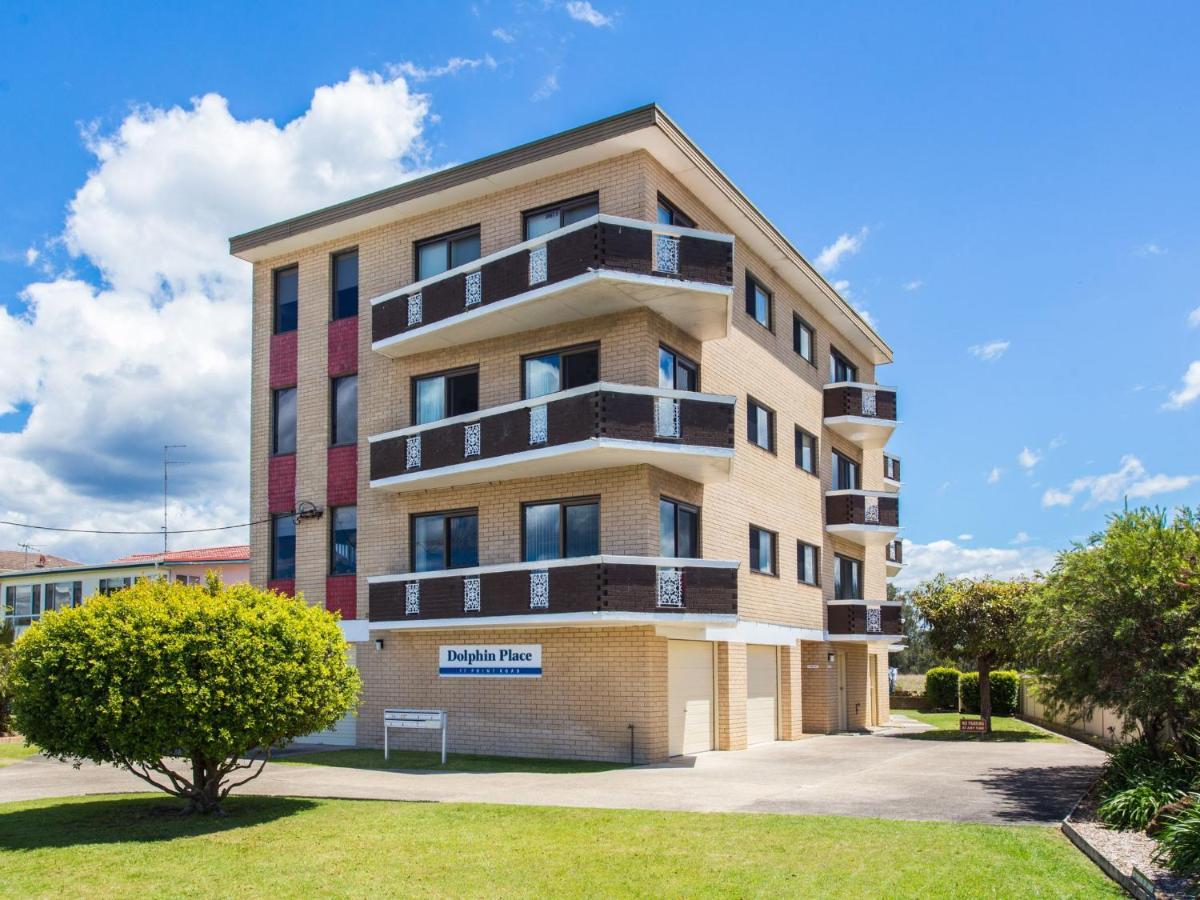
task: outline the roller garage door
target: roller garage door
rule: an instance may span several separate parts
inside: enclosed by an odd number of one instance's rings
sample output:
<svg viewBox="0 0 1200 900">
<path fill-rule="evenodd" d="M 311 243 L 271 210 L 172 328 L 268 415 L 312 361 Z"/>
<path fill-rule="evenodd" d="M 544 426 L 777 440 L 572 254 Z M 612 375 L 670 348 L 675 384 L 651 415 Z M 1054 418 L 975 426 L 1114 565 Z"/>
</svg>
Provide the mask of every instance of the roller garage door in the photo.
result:
<svg viewBox="0 0 1200 900">
<path fill-rule="evenodd" d="M 713 645 L 707 642 L 671 640 L 668 645 L 669 755 L 674 756 L 713 750 L 714 681 L 713 676 Z"/>
<path fill-rule="evenodd" d="M 747 650 L 747 739 L 749 745 L 777 740 L 777 648 L 773 646 L 748 645 Z"/>
</svg>

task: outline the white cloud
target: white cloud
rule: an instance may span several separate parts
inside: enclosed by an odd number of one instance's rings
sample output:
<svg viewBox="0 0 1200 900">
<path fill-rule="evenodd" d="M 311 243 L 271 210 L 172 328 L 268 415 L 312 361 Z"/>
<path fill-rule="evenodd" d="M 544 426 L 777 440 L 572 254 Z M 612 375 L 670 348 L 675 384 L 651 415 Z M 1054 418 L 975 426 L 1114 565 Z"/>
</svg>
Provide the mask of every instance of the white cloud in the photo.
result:
<svg viewBox="0 0 1200 900">
<path fill-rule="evenodd" d="M 1014 545 L 1021 545 L 1029 543 L 1031 539 L 1030 535 L 1024 531 L 1019 531 L 1013 538 L 1010 543 Z"/>
<path fill-rule="evenodd" d="M 902 285 L 902 289 L 907 292 L 912 292 L 920 289 L 923 285 L 923 280 L 919 279 L 913 279 Z"/>
<path fill-rule="evenodd" d="M 1041 547 L 1027 546 L 1017 548 L 963 547 L 954 541 L 946 539 L 921 544 L 905 540 L 903 549 L 906 566 L 894 581 L 899 588 L 910 588 L 941 573 L 951 578 L 966 577 L 977 578 L 987 576 L 998 578 L 1010 578 L 1033 575 L 1037 571 L 1047 571 L 1054 563 L 1054 552 Z"/>
<path fill-rule="evenodd" d="M 872 328 L 876 328 L 877 324 L 870 312 L 864 307 L 856 305 L 852 305 L 857 314 Z"/>
<path fill-rule="evenodd" d="M 25 252 L 25 261 L 27 265 L 31 266 L 35 265 L 41 253 L 35 247 L 28 247 Z"/>
<path fill-rule="evenodd" d="M 397 64 L 389 68 L 392 74 L 406 76 L 415 81 L 424 81 L 429 79 L 452 75 L 481 68 L 495 69 L 497 64 L 494 58 L 486 53 L 484 57 L 475 58 L 452 57 L 443 65 L 432 67 L 423 67 L 408 61 Z"/>
<path fill-rule="evenodd" d="M 1164 255 L 1168 252 L 1167 249 L 1153 242 L 1145 244 L 1138 248 L 1137 255 L 1144 258 L 1152 256 L 1157 256 Z"/>
<path fill-rule="evenodd" d="M 515 42 L 516 38 L 514 34 L 509 30 L 502 27 L 497 27 L 491 31 L 492 36 L 504 43 L 511 44 Z"/>
<path fill-rule="evenodd" d="M 33 409 L 22 432 L 0 433 L 0 518 L 87 528 L 153 530 L 161 524 L 161 444 L 187 443 L 179 457 L 191 463 L 172 472 L 172 527 L 198 527 L 247 521 L 250 265 L 228 256 L 227 236 L 402 181 L 425 170 L 422 135 L 429 119 L 429 98 L 410 91 L 404 76 L 354 72 L 344 81 L 315 90 L 308 111 L 286 124 L 234 118 L 224 97 L 209 93 L 185 107 L 136 107 L 111 134 L 89 127 L 84 140 L 96 163 L 70 204 L 61 239 L 48 245 L 71 255 L 55 264 L 56 274 L 23 290 L 26 311 L 16 315 L 0 304 L 0 360 L 22 359 L 22 366 L 0 365 L 0 412 L 28 403 Z M 45 551 L 92 561 L 155 547 L 156 538 L 87 538 L 38 534 Z M 244 531 L 173 538 L 173 547 L 245 540 Z M 12 546 L 29 535 L 24 529 L 0 527 L 0 546 Z M 101 272 L 102 281 L 70 275 L 70 267 Z"/>
<path fill-rule="evenodd" d="M 969 541 L 973 540 L 973 534 L 961 534 L 957 536 L 959 541 Z"/>
<path fill-rule="evenodd" d="M 857 254 L 860 250 L 869 232 L 868 227 L 864 226 L 854 235 L 843 233 L 831 244 L 823 248 L 815 260 L 816 267 L 824 273 L 831 273 L 836 270 L 844 257 Z"/>
<path fill-rule="evenodd" d="M 973 345 L 968 348 L 968 352 L 980 359 L 989 362 L 998 360 L 1006 351 L 1010 347 L 1010 342 L 1006 340 L 996 340 L 983 344 L 979 344 Z"/>
<path fill-rule="evenodd" d="M 566 5 L 566 11 L 572 19 L 583 22 L 594 27 L 611 27 L 613 23 L 613 18 L 595 9 L 588 0 L 570 0 Z"/>
<path fill-rule="evenodd" d="M 1200 305 L 1197 308 L 1191 311 L 1187 319 L 1189 327 L 1196 328 L 1200 327 Z"/>
<path fill-rule="evenodd" d="M 558 73 L 557 69 L 545 77 L 533 94 L 531 98 L 534 102 L 542 101 L 547 99 L 559 90 Z"/>
<path fill-rule="evenodd" d="M 1183 409 L 1196 401 L 1200 396 L 1200 359 L 1190 364 L 1183 377 L 1181 387 L 1169 393 L 1168 399 L 1163 405 L 1164 409 L 1173 411 Z"/>
<path fill-rule="evenodd" d="M 990 471 L 987 477 L 987 484 L 993 484 L 998 483 L 1001 478 L 1003 471 L 1000 467 L 993 467 Z"/>
<path fill-rule="evenodd" d="M 1064 490 L 1052 488 L 1043 493 L 1042 503 L 1043 507 L 1070 506 L 1079 495 L 1088 495 L 1083 508 L 1090 508 L 1106 503 L 1112 503 L 1125 498 L 1139 500 L 1186 489 L 1200 482 L 1200 475 L 1147 475 L 1145 467 L 1136 456 L 1128 455 L 1122 457 L 1119 469 L 1114 472 L 1096 476 L 1086 476 L 1076 479 Z"/>
<path fill-rule="evenodd" d="M 1024 447 L 1017 457 L 1018 462 L 1023 469 L 1030 470 L 1034 467 L 1041 461 L 1043 454 L 1039 451 Z"/>
<path fill-rule="evenodd" d="M 1063 435 L 1058 435 L 1049 442 L 1049 449 L 1054 450 L 1058 449 L 1065 445 L 1067 442 Z"/>
</svg>

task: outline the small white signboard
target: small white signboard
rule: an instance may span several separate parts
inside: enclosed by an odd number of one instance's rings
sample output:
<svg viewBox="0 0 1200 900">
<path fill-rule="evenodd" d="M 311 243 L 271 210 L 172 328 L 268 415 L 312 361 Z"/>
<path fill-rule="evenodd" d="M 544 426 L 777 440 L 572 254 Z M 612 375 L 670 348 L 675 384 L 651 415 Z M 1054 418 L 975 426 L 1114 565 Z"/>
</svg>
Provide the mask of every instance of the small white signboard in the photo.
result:
<svg viewBox="0 0 1200 900">
<path fill-rule="evenodd" d="M 447 738 L 446 715 L 443 710 L 402 709 L 392 708 L 384 710 L 384 742 L 385 760 L 389 759 L 389 743 L 388 738 L 389 730 L 393 728 L 428 730 L 441 730 L 441 761 L 444 766 L 447 758 Z"/>
<path fill-rule="evenodd" d="M 541 645 L 442 645 L 439 651 L 439 676 L 446 677 L 540 678 L 542 673 Z"/>
</svg>

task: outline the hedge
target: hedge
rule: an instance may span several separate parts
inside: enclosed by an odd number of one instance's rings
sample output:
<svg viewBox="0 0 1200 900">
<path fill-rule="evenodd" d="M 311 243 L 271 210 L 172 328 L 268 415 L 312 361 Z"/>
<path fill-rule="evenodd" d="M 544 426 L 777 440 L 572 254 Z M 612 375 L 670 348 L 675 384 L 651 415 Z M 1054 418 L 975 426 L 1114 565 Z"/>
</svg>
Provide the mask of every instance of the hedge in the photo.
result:
<svg viewBox="0 0 1200 900">
<path fill-rule="evenodd" d="M 1011 716 L 1017 711 L 1019 688 L 1019 675 L 1016 671 L 998 670 L 990 673 L 989 680 L 991 688 L 992 715 Z M 962 673 L 959 684 L 962 710 L 969 713 L 979 714 L 980 710 L 979 687 L 979 674 L 976 672 Z"/>
<path fill-rule="evenodd" d="M 960 671 L 951 667 L 936 667 L 926 671 L 925 696 L 929 706 L 935 709 L 958 709 Z"/>
</svg>

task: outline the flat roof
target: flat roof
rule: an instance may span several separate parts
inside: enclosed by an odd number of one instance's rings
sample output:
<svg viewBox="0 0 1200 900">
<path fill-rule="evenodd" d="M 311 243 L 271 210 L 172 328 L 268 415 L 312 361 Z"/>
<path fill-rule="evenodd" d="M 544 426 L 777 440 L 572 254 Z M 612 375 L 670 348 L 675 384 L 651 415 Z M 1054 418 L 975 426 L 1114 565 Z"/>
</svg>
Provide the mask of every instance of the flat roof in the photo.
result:
<svg viewBox="0 0 1200 900">
<path fill-rule="evenodd" d="M 892 349 L 766 217 L 657 105 L 653 103 L 362 196 L 229 238 L 230 254 L 248 261 L 260 261 L 348 235 L 640 149 L 649 152 L 732 229 L 735 235 L 771 266 L 863 353 L 876 364 L 892 362 Z"/>
</svg>

